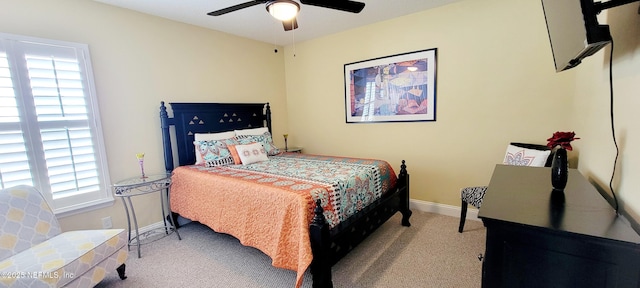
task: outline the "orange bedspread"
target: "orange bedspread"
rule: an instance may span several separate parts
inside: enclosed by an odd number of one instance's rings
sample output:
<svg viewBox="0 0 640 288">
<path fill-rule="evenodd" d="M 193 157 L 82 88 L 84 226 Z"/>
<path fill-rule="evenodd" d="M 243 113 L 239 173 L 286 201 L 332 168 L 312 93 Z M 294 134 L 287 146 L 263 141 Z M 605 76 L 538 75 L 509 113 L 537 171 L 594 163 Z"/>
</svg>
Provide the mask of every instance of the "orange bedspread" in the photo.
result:
<svg viewBox="0 0 640 288">
<path fill-rule="evenodd" d="M 206 168 L 202 166 L 182 166 L 173 170 L 170 198 L 171 210 L 186 218 L 200 222 L 217 232 L 229 234 L 237 238 L 243 245 L 255 247 L 272 258 L 272 266 L 297 271 L 296 288 L 302 285 L 302 276 L 311 263 L 313 257 L 310 244 L 309 229 L 315 207 L 314 196 L 321 201 L 330 226 L 337 224 L 339 220 L 352 215 L 395 185 L 397 178 L 389 164 L 383 161 L 375 160 L 286 153 L 268 161 L 245 166 L 240 165 Z M 305 158 L 307 162 L 294 162 L 294 158 Z M 268 173 L 260 171 L 273 171 Z"/>
<path fill-rule="evenodd" d="M 282 193 L 281 187 L 260 185 L 250 180 L 242 181 L 242 177 L 231 175 L 224 177 L 211 177 L 206 170 L 195 169 L 189 166 L 175 168 L 172 178 L 171 199 L 171 210 L 186 218 L 203 223 L 217 232 L 233 235 L 244 245 L 254 247 L 271 257 L 273 266 L 286 269 L 297 271 L 296 287 L 300 287 L 304 273 L 312 261 L 312 254 L 310 246 L 309 227 L 314 203 L 308 191 L 290 191 L 294 193 Z"/>
</svg>

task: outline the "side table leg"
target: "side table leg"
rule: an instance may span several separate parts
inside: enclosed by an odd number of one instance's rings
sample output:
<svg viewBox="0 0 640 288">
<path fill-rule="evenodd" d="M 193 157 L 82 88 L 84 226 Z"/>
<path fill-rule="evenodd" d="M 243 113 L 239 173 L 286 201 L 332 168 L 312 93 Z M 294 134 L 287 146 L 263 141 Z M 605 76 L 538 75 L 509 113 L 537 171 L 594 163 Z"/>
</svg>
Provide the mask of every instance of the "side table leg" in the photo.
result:
<svg viewBox="0 0 640 288">
<path fill-rule="evenodd" d="M 161 204 L 162 217 L 166 235 L 169 235 L 169 230 L 167 226 L 165 206 L 165 199 L 164 195 L 165 195 L 162 191 L 160 192 L 161 200 L 160 198 Z"/>
<path fill-rule="evenodd" d="M 130 218 L 129 209 L 125 200 L 124 197 L 121 197 L 126 214 L 127 218 L 128 230 L 128 240 L 127 247 L 129 252 L 130 250 L 130 246 L 132 238 L 131 237 L 131 223 Z"/>
<path fill-rule="evenodd" d="M 138 226 L 137 219 L 133 205 L 130 197 L 127 197 L 132 214 L 134 222 L 136 234 L 135 238 L 136 238 L 138 254 L 138 258 L 141 258 L 141 254 L 140 249 L 141 251 L 140 244 L 141 246 L 140 240 L 140 236 Z"/>
<path fill-rule="evenodd" d="M 173 216 L 171 210 L 170 201 L 169 197 L 170 189 L 171 188 L 167 187 L 166 192 L 166 194 L 162 193 L 164 197 L 165 195 L 166 197 L 166 205 L 169 215 L 170 222 L 172 226 L 173 231 L 175 232 L 179 239 L 180 241 L 181 239 L 181 237 L 179 233 Z M 165 220 L 166 222 L 166 217 Z"/>
</svg>

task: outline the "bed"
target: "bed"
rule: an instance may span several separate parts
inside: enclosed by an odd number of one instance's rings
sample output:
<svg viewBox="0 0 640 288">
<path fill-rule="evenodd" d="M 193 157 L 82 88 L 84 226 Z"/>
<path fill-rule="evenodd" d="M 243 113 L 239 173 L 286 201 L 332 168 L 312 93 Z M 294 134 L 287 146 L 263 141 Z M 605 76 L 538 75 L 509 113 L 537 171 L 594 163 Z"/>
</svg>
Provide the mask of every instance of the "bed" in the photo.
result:
<svg viewBox="0 0 640 288">
<path fill-rule="evenodd" d="M 297 271 L 296 287 L 301 287 L 304 271 L 311 268 L 313 287 L 332 287 L 331 267 L 376 229 L 397 212 L 402 213 L 401 225 L 409 227 L 411 212 L 409 208 L 409 178 L 404 159 L 397 175 L 389 164 L 380 160 L 280 152 L 271 148 L 268 143 L 258 144 L 229 145 L 236 159 L 247 147 L 260 146 L 269 152 L 268 161 L 258 161 L 250 165 L 238 165 L 205 157 L 197 152 L 198 146 L 194 147 L 196 135 L 209 135 L 264 129 L 271 133 L 271 110 L 268 103 L 169 103 L 174 117 L 169 117 L 165 103 L 161 102 L 160 115 L 166 172 L 172 174 L 172 185 L 170 199 L 173 216 L 179 215 L 208 226 L 217 232 L 230 234 L 239 239 L 241 243 L 258 249 L 271 257 L 273 266 Z M 331 170 L 339 177 L 350 175 L 354 179 L 325 180 Z M 346 191 L 362 190 L 363 196 L 339 196 Z M 249 158 L 242 158 L 244 164 L 254 162 Z M 175 160 L 173 143 L 179 156 Z M 193 165 L 204 161 L 206 165 Z"/>
</svg>

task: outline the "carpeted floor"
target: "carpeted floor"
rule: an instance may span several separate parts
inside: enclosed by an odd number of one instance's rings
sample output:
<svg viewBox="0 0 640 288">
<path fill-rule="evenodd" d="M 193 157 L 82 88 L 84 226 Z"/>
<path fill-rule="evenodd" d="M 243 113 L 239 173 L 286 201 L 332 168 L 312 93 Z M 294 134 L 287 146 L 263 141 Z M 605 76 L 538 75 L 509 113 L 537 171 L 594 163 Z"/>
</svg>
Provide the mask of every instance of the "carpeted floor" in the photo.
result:
<svg viewBox="0 0 640 288">
<path fill-rule="evenodd" d="M 459 218 L 415 211 L 411 219 L 412 227 L 404 227 L 400 225 L 401 216 L 399 212 L 333 267 L 333 280 L 335 288 L 404 287 L 481 287 L 481 264 L 477 255 L 484 252 L 486 230 L 480 221 L 467 221 L 464 234 L 457 233 Z M 209 228 L 198 223 L 189 223 L 179 229 L 182 238 L 180 242 L 174 234 L 142 246 L 142 258 L 138 259 L 133 246 L 127 261 L 127 280 L 120 280 L 115 272 L 108 275 L 97 287 L 257 287 L 294 287 L 296 272 L 272 267 L 269 257 L 256 249 L 241 245 L 238 240 L 228 235 L 215 233 Z M 306 271 L 303 287 L 311 287 L 311 275 Z"/>
</svg>

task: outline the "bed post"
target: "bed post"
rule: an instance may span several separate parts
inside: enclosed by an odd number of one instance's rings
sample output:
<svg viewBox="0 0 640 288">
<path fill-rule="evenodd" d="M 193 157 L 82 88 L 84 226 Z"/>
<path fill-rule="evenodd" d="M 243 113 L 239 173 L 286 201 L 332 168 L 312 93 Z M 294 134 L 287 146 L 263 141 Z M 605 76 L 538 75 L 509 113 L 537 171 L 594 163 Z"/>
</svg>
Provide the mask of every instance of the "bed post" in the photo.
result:
<svg viewBox="0 0 640 288">
<path fill-rule="evenodd" d="M 271 115 L 271 111 L 269 103 L 267 101 L 266 106 L 265 113 L 268 130 L 271 134 L 273 133 L 272 130 Z"/>
<path fill-rule="evenodd" d="M 407 227 L 411 226 L 409 219 L 412 214 L 409 204 L 410 199 L 409 186 L 409 175 L 406 169 L 405 160 L 402 160 L 401 169 L 398 178 L 399 183 L 398 188 L 404 190 L 400 192 L 400 205 L 399 209 L 403 216 L 402 219 L 402 225 Z"/>
<path fill-rule="evenodd" d="M 164 101 L 161 101 L 160 110 L 160 115 L 162 135 L 163 147 L 164 153 L 164 157 L 166 173 L 171 173 L 174 167 L 173 162 L 173 158 L 171 145 L 170 132 L 169 128 L 171 124 L 168 115 Z"/>
<path fill-rule="evenodd" d="M 316 201 L 316 207 L 314 211 L 314 217 L 310 226 L 310 234 L 313 259 L 311 265 L 311 271 L 313 284 L 313 288 L 332 288 L 333 286 L 331 272 L 330 251 L 329 246 L 331 242 L 329 231 L 329 226 L 323 214 L 323 210 L 320 199 L 316 200 Z"/>
</svg>

